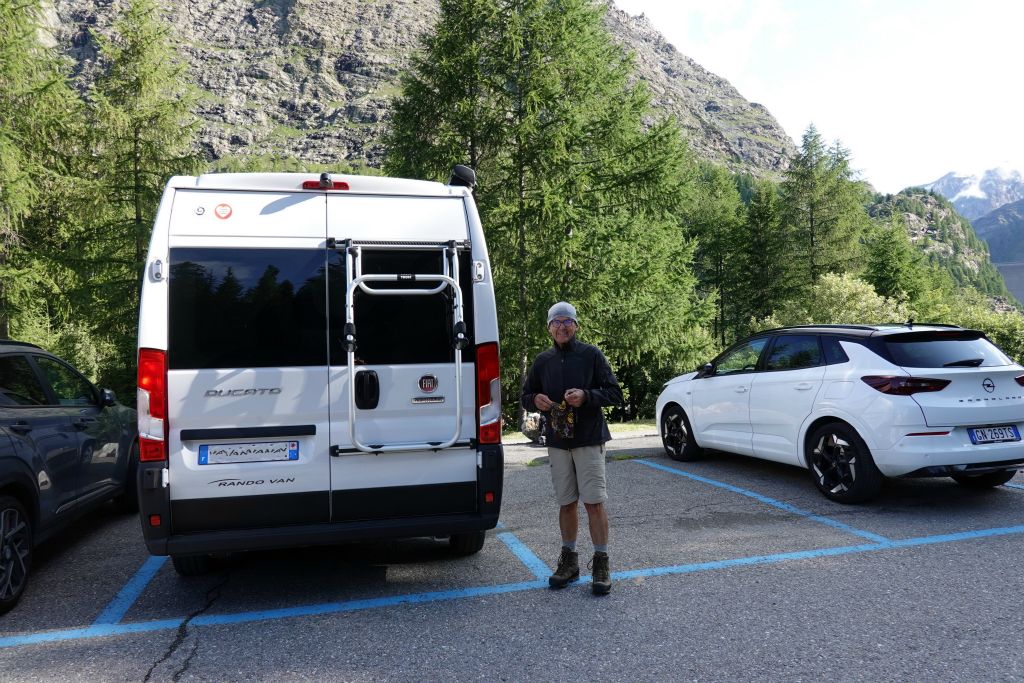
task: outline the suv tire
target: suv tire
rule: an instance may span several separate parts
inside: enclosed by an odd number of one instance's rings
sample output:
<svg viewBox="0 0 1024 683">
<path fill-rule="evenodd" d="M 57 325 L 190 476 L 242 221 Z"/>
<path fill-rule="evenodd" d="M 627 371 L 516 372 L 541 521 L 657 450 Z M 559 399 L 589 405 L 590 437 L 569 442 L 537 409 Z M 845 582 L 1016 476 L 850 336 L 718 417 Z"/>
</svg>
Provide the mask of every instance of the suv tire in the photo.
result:
<svg viewBox="0 0 1024 683">
<path fill-rule="evenodd" d="M 32 553 L 32 533 L 31 522 L 22 504 L 16 499 L 10 496 L 0 496 L 0 614 L 5 614 L 13 608 L 21 598 L 27 585 L 31 567 Z"/>
<path fill-rule="evenodd" d="M 700 458 L 703 454 L 703 449 L 694 441 L 690 424 L 684 410 L 680 406 L 673 404 L 666 407 L 662 414 L 661 432 L 664 449 L 671 459 L 678 461 L 691 461 Z"/>
<path fill-rule="evenodd" d="M 832 501 L 848 504 L 862 503 L 874 497 L 880 490 L 883 476 L 877 468 L 865 443 L 853 428 L 843 422 L 833 422 L 818 426 L 806 442 L 806 459 L 811 477 L 818 489 Z"/>
<path fill-rule="evenodd" d="M 484 546 L 486 535 L 486 531 L 475 531 L 466 533 L 452 534 L 449 539 L 449 543 L 452 553 L 458 556 L 466 556 L 474 554 L 480 551 Z"/>
</svg>

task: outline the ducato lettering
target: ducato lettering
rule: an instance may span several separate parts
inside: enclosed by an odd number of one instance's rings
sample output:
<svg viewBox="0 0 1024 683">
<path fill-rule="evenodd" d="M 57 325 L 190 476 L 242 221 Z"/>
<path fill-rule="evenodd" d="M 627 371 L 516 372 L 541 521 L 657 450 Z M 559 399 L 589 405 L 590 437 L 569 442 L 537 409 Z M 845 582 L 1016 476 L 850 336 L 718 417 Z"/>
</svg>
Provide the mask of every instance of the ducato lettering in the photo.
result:
<svg viewBox="0 0 1024 683">
<path fill-rule="evenodd" d="M 282 393 L 282 388 L 273 388 L 232 389 L 210 389 L 205 392 L 205 397 L 230 397 L 264 395 L 277 395 Z"/>
</svg>

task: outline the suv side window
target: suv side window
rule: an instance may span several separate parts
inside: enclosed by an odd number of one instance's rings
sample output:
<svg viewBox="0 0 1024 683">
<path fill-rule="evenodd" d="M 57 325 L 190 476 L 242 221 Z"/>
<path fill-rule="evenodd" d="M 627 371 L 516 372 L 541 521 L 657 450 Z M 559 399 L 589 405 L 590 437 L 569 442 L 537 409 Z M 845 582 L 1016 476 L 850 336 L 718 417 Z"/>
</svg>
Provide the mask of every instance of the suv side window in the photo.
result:
<svg viewBox="0 0 1024 683">
<path fill-rule="evenodd" d="M 98 399 L 90 382 L 69 367 L 52 359 L 45 357 L 35 357 L 36 363 L 42 371 L 57 397 L 58 403 L 65 406 L 85 406 L 98 405 Z"/>
<path fill-rule="evenodd" d="M 717 376 L 755 370 L 761 352 L 768 341 L 767 336 L 748 341 L 732 349 L 719 359 L 715 365 L 714 375 Z"/>
<path fill-rule="evenodd" d="M 789 370 L 813 367 L 821 365 L 822 355 L 816 335 L 778 335 L 767 359 L 765 367 L 766 370 Z"/>
<path fill-rule="evenodd" d="M 829 365 L 839 364 L 847 362 L 850 360 L 842 346 L 839 342 L 839 338 L 832 336 L 826 335 L 821 337 L 821 341 L 825 356 L 826 362 Z"/>
<path fill-rule="evenodd" d="M 49 403 L 46 393 L 37 376 L 25 357 L 21 355 L 0 357 L 0 405 L 22 406 L 39 405 L 45 405 Z"/>
</svg>

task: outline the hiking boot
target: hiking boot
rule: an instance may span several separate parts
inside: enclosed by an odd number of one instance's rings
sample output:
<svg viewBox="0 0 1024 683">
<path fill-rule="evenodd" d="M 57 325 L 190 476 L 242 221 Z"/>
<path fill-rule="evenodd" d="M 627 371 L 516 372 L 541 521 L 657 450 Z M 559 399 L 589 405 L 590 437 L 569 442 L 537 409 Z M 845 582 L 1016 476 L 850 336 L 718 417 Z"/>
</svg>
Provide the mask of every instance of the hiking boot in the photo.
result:
<svg viewBox="0 0 1024 683">
<path fill-rule="evenodd" d="M 595 552 L 591 562 L 592 570 L 592 592 L 596 595 L 607 595 L 610 591 L 611 585 L 611 581 L 609 569 L 609 558 L 606 552 Z"/>
<path fill-rule="evenodd" d="M 579 573 L 578 553 L 562 547 L 556 571 L 549 578 L 549 587 L 557 589 L 563 588 L 571 582 L 578 580 L 580 572 Z"/>
</svg>

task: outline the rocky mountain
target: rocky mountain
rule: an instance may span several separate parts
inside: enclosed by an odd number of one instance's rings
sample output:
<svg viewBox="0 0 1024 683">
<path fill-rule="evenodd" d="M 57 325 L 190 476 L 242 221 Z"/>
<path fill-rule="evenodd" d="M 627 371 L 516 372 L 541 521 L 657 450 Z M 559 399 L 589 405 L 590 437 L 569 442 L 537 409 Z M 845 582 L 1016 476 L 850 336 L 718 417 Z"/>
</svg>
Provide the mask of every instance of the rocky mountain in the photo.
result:
<svg viewBox="0 0 1024 683">
<path fill-rule="evenodd" d="M 908 188 L 895 195 L 880 195 L 869 208 L 869 214 L 874 217 L 888 217 L 896 213 L 901 214 L 913 244 L 923 252 L 931 264 L 950 273 L 956 283 L 962 286 L 971 286 L 991 296 L 1004 297 L 1009 293 L 1000 272 L 991 261 L 988 246 L 977 235 L 969 220 L 958 212 L 952 203 L 937 192 L 918 188 Z"/>
<path fill-rule="evenodd" d="M 1019 171 L 1002 168 L 988 169 L 980 174 L 959 174 L 951 172 L 939 179 L 923 186 L 927 190 L 932 190 L 950 200 L 959 213 L 972 221 L 1006 204 L 1024 199 L 1024 178 Z"/>
<path fill-rule="evenodd" d="M 201 144 L 211 161 L 233 154 L 290 156 L 314 164 L 354 168 L 379 166 L 383 158 L 381 137 L 388 120 L 390 100 L 399 92 L 399 77 L 413 53 L 439 16 L 439 0 L 374 0 L 356 3 L 304 0 L 185 0 L 167 5 L 166 15 L 180 44 L 180 53 L 190 66 L 190 79 L 203 91 Z M 616 41 L 635 54 L 637 76 L 648 84 L 656 111 L 676 116 L 697 155 L 758 176 L 778 175 L 787 165 L 795 145 L 764 106 L 746 101 L 726 80 L 711 73 L 677 51 L 642 17 L 632 17 L 609 4 L 606 23 Z M 49 12 L 53 41 L 74 60 L 76 74 L 86 83 L 95 74 L 96 48 L 91 31 L 108 31 L 119 0 L 47 0 L 54 4 Z"/>
<path fill-rule="evenodd" d="M 988 243 L 993 262 L 998 263 L 1009 263 L 1024 262 L 1024 198 L 1012 203 L 1006 204 L 986 214 L 973 222 L 975 232 Z"/>
</svg>

